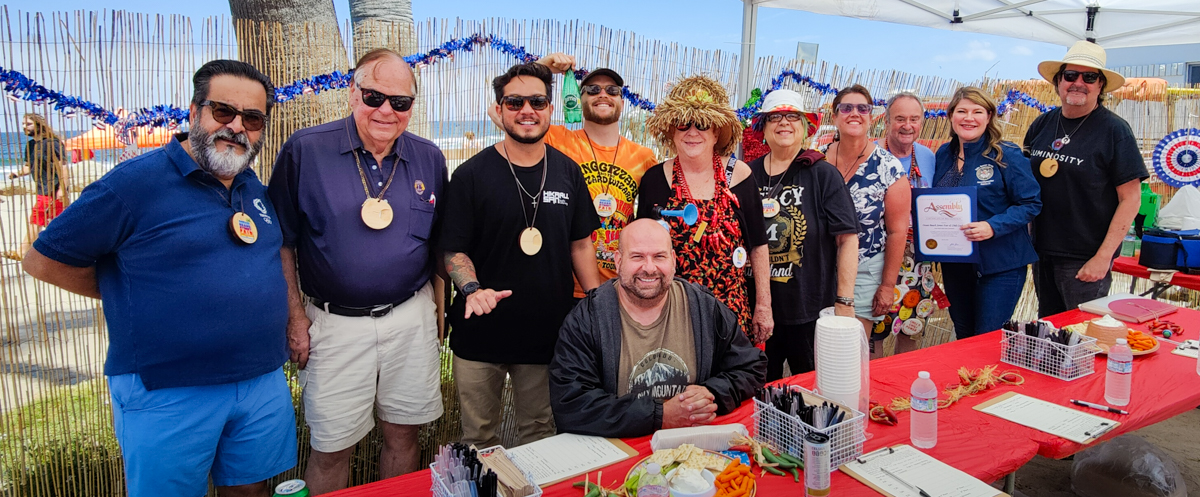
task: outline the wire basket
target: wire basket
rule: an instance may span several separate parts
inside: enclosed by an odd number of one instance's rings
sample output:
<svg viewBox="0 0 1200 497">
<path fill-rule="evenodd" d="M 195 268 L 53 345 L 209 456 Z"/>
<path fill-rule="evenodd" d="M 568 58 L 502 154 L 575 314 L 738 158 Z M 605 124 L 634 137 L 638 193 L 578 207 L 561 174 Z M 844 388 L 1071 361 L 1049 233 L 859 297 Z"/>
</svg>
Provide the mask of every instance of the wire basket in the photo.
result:
<svg viewBox="0 0 1200 497">
<path fill-rule="evenodd" d="M 452 493 L 436 471 L 436 462 L 430 464 L 432 485 L 431 490 L 434 497 L 453 497 Z M 540 486 L 533 484 L 534 480 L 531 474 L 524 468 L 518 466 L 525 475 L 527 481 L 534 487 L 534 492 L 525 496 L 516 496 L 519 497 L 541 497 L 543 492 Z M 506 456 L 508 455 L 507 451 L 501 446 L 497 445 L 492 447 L 478 450 L 478 452 L 481 456 L 498 450 Z M 513 464 L 517 464 L 515 460 Z"/>
<path fill-rule="evenodd" d="M 780 411 L 772 405 L 755 398 L 754 427 L 754 440 L 766 443 L 775 449 L 784 451 L 798 458 L 803 458 L 803 438 L 810 432 L 817 432 L 829 436 L 831 469 L 862 455 L 865 438 L 865 417 L 863 413 L 840 404 L 841 408 L 846 410 L 852 415 L 840 423 L 821 429 L 817 429 L 795 417 Z M 810 404 L 819 404 L 823 402 L 834 402 L 800 387 L 792 386 L 803 394 L 806 402 Z"/>
<path fill-rule="evenodd" d="M 1068 381 L 1077 379 L 1095 372 L 1095 356 L 1100 350 L 1094 337 L 1081 335 L 1078 344 L 1069 346 L 1014 331 L 1003 330 L 1004 335 L 1001 341 L 1001 362 L 1006 363 Z"/>
</svg>

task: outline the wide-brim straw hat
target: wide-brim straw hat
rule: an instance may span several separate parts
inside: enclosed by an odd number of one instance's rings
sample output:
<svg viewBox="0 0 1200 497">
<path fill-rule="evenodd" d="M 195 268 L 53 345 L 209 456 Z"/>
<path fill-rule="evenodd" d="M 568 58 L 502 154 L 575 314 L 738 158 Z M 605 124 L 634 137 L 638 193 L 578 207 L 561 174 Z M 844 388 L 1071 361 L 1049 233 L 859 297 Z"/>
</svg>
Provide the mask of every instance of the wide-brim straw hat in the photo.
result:
<svg viewBox="0 0 1200 497">
<path fill-rule="evenodd" d="M 727 92 L 716 80 L 703 76 L 693 76 L 683 79 L 674 86 L 665 100 L 656 107 L 653 115 L 647 120 L 646 129 L 653 136 L 668 150 L 675 152 L 674 137 L 677 126 L 691 123 L 709 127 L 714 130 L 716 137 L 714 153 L 720 156 L 727 156 L 734 152 L 741 138 L 741 125 L 734 110 L 730 105 Z"/>
<path fill-rule="evenodd" d="M 1068 51 L 1062 60 L 1041 62 L 1038 66 L 1038 71 L 1045 79 L 1053 84 L 1054 76 L 1064 64 L 1080 65 L 1100 70 L 1106 79 L 1106 86 L 1100 91 L 1107 93 L 1114 91 L 1124 85 L 1126 79 L 1120 74 L 1105 68 L 1106 62 L 1106 53 L 1104 49 L 1095 43 L 1084 41 L 1077 41 Z"/>
<path fill-rule="evenodd" d="M 803 96 L 795 91 L 787 89 L 778 89 L 767 94 L 763 101 L 762 107 L 754 116 L 756 120 L 764 119 L 767 114 L 779 112 L 797 112 L 805 117 L 806 135 L 811 137 L 817 130 L 820 124 L 820 114 L 805 107 Z M 760 126 L 754 129 L 761 129 Z"/>
</svg>

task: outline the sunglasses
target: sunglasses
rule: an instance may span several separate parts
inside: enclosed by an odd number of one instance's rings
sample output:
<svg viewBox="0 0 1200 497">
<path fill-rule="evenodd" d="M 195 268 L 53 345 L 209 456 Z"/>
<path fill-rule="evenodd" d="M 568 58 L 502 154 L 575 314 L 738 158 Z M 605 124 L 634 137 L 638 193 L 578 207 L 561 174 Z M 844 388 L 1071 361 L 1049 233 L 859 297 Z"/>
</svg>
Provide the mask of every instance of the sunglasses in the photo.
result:
<svg viewBox="0 0 1200 497">
<path fill-rule="evenodd" d="M 546 109 L 550 102 L 548 97 L 541 95 L 533 96 L 506 96 L 501 99 L 501 103 L 503 103 L 508 110 L 515 112 L 522 111 L 527 101 L 534 111 L 538 111 Z"/>
<path fill-rule="evenodd" d="M 783 121 L 785 119 L 790 122 L 796 122 L 801 120 L 803 116 L 799 113 L 789 112 L 787 113 L 771 113 L 766 116 L 767 122 L 776 123 Z"/>
<path fill-rule="evenodd" d="M 255 110 L 241 111 L 230 105 L 210 100 L 206 100 L 199 105 L 202 107 L 209 107 L 214 120 L 221 124 L 228 124 L 232 122 L 235 117 L 241 116 L 241 123 L 243 128 L 248 131 L 259 131 L 264 128 L 268 119 L 264 113 Z"/>
<path fill-rule="evenodd" d="M 703 125 L 696 123 L 687 123 L 685 124 L 676 126 L 676 130 L 680 132 L 686 132 L 690 130 L 694 126 L 696 130 L 703 132 L 708 130 L 711 126 Z"/>
<path fill-rule="evenodd" d="M 619 96 L 622 92 L 622 88 L 615 85 L 608 85 L 604 86 L 592 84 L 593 85 L 585 85 L 581 86 L 581 90 L 587 94 L 593 96 L 598 95 L 602 90 L 610 96 Z"/>
<path fill-rule="evenodd" d="M 1071 83 L 1076 82 L 1081 75 L 1085 84 L 1095 84 L 1099 79 L 1102 73 L 1096 72 L 1083 72 L 1072 70 L 1066 70 L 1062 72 L 1062 79 Z"/>
<path fill-rule="evenodd" d="M 841 103 L 836 107 L 837 113 L 844 114 L 849 114 L 856 110 L 859 114 L 870 115 L 874 106 L 867 104 L 861 104 Z"/>
<path fill-rule="evenodd" d="M 392 109 L 397 112 L 404 112 L 410 109 L 415 99 L 413 96 L 395 95 L 386 95 L 378 91 L 360 87 L 362 95 L 362 100 L 364 104 L 372 108 L 378 108 L 382 106 L 385 101 L 389 102 Z"/>
</svg>

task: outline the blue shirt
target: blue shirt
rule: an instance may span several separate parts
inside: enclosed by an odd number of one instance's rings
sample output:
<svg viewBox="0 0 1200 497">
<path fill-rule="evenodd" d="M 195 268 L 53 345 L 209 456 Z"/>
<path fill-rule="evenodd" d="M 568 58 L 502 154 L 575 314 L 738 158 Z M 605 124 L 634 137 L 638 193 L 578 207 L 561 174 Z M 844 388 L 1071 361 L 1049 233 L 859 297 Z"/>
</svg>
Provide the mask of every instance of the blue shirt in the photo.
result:
<svg viewBox="0 0 1200 497">
<path fill-rule="evenodd" d="M 76 267 L 94 266 L 110 335 L 105 375 L 139 374 L 147 389 L 231 383 L 256 377 L 278 369 L 289 357 L 286 341 L 287 297 L 279 253 L 282 240 L 277 217 L 262 184 L 250 168 L 235 177 L 230 190 L 200 168 L 184 149 L 179 136 L 163 147 L 118 165 L 88 187 L 37 239 L 33 248 L 50 259 Z M 248 246 L 233 238 L 228 224 L 236 209 L 250 215 L 258 230 L 258 240 Z"/>
<path fill-rule="evenodd" d="M 427 283 L 432 273 L 433 259 L 431 237 L 447 179 L 447 170 L 444 155 L 432 142 L 407 132 L 402 134 L 382 164 L 377 163 L 372 154 L 364 150 L 353 119 L 347 118 L 296 131 L 280 149 L 270 181 L 269 193 L 278 211 L 285 245 L 296 249 L 302 291 L 309 296 L 341 306 L 368 307 L 406 300 Z M 361 219 L 361 208 L 367 197 L 355 158 L 356 154 L 373 196 L 377 196 L 396 167 L 394 179 L 383 196 L 392 208 L 394 217 L 390 225 L 378 231 L 369 227 Z"/>
</svg>

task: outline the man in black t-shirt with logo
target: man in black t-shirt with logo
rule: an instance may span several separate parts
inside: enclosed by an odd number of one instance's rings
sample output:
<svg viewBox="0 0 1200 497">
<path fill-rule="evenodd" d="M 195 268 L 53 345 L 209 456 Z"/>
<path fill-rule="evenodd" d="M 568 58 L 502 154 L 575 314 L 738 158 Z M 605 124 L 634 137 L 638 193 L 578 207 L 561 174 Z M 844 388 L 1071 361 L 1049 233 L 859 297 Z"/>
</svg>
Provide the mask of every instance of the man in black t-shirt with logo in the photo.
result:
<svg viewBox="0 0 1200 497">
<path fill-rule="evenodd" d="M 1108 295 L 1110 287 L 1112 262 L 1140 206 L 1140 182 L 1149 176 L 1129 123 L 1103 106 L 1103 95 L 1124 85 L 1124 77 L 1105 68 L 1106 54 L 1100 46 L 1080 40 L 1067 53 L 1062 61 L 1044 61 L 1038 67 L 1040 75 L 1054 84 L 1063 106 L 1039 116 L 1027 131 L 1023 146 L 1041 188 L 1043 208 L 1034 221 L 1034 245 L 1039 257 L 1034 269 L 1034 281 L 1039 300 L 1039 315 L 1044 317 L 1077 308 L 1079 304 Z"/>
<path fill-rule="evenodd" d="M 462 416 L 463 442 L 483 447 L 497 445 L 505 377 L 511 376 L 520 445 L 555 434 L 549 396 L 547 366 L 553 353 L 562 321 L 574 304 L 572 272 L 586 291 L 600 284 L 591 234 L 600 225 L 582 174 L 574 161 L 544 143 L 552 109 L 552 73 L 543 64 L 517 64 L 492 81 L 497 101 L 495 110 L 506 133 L 505 139 L 473 156 L 454 171 L 448 190 L 440 240 L 447 270 L 459 292 L 448 313 L 453 327 L 450 339 Z"/>
</svg>

